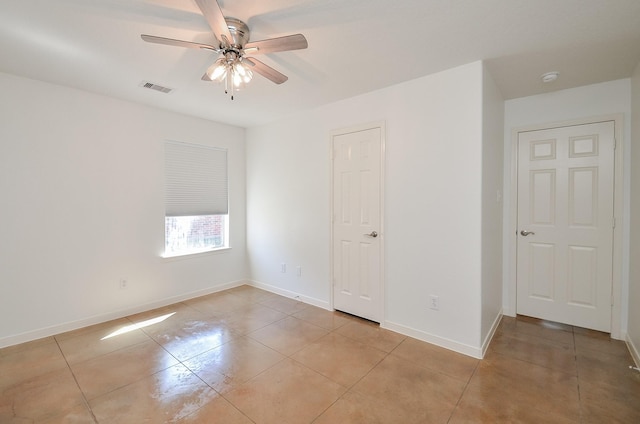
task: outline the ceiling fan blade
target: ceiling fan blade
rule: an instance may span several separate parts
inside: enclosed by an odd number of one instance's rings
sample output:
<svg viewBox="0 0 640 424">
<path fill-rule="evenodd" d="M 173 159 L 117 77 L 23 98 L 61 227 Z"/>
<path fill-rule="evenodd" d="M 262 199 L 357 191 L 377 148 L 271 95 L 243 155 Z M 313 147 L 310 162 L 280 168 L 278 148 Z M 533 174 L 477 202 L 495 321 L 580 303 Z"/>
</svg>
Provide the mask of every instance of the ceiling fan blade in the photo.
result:
<svg viewBox="0 0 640 424">
<path fill-rule="evenodd" d="M 277 84 L 281 84 L 287 81 L 288 77 L 273 68 L 254 58 L 244 58 L 243 62 L 249 64 L 251 70 L 256 72 L 266 78 Z"/>
<path fill-rule="evenodd" d="M 152 43 L 182 47 L 188 48 L 203 49 L 211 50 L 215 52 L 219 52 L 220 50 L 213 46 L 205 44 L 186 41 L 168 38 L 142 34 L 141 37 L 144 41 Z"/>
<path fill-rule="evenodd" d="M 202 13 L 207 21 L 215 36 L 223 45 L 228 46 L 232 43 L 232 38 L 224 16 L 220 7 L 216 0 L 195 0 Z"/>
<path fill-rule="evenodd" d="M 263 54 L 284 51 L 303 49 L 307 49 L 308 45 L 306 38 L 301 34 L 297 34 L 281 37 L 268 39 L 260 41 L 252 42 L 247 43 L 244 47 L 245 50 L 250 50 L 250 54 Z"/>
</svg>

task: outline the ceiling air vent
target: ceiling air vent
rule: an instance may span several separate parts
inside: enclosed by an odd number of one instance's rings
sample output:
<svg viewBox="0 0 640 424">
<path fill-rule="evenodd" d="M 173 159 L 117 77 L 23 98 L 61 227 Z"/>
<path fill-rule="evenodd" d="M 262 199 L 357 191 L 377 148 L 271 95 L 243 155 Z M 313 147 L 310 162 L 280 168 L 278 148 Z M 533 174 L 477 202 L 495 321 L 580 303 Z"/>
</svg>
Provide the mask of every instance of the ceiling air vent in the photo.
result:
<svg viewBox="0 0 640 424">
<path fill-rule="evenodd" d="M 173 89 L 156 84 L 148 82 L 142 82 L 140 85 L 141 87 L 146 88 L 157 91 L 167 94 L 173 91 Z"/>
</svg>

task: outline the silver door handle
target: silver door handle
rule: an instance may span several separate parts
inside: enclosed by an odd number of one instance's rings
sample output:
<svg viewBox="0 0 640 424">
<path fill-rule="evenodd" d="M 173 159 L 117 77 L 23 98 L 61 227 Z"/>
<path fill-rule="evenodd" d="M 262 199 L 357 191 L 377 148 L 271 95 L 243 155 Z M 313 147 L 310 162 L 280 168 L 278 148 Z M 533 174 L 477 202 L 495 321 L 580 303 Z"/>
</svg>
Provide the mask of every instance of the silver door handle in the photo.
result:
<svg viewBox="0 0 640 424">
<path fill-rule="evenodd" d="M 368 234 L 364 234 L 364 236 L 374 237 L 372 238 L 374 238 L 378 236 L 378 233 L 376 231 L 372 231 L 372 232 Z"/>
<path fill-rule="evenodd" d="M 536 234 L 532 231 L 522 230 L 520 233 L 522 236 L 534 235 Z"/>
</svg>

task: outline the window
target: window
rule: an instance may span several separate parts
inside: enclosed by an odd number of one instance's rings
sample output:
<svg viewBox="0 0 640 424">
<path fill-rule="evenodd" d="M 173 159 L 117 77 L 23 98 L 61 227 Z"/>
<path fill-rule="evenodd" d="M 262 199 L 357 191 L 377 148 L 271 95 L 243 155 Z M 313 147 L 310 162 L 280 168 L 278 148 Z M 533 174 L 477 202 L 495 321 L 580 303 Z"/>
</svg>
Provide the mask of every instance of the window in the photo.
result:
<svg viewBox="0 0 640 424">
<path fill-rule="evenodd" d="M 215 249 L 228 247 L 227 238 L 227 215 L 200 215 L 202 216 L 165 217 L 165 256 L 173 256 L 200 252 Z"/>
<path fill-rule="evenodd" d="M 169 257 L 203 252 L 228 247 L 228 195 L 227 154 L 226 150 L 191 144 L 166 141 L 165 149 L 165 257 Z"/>
</svg>

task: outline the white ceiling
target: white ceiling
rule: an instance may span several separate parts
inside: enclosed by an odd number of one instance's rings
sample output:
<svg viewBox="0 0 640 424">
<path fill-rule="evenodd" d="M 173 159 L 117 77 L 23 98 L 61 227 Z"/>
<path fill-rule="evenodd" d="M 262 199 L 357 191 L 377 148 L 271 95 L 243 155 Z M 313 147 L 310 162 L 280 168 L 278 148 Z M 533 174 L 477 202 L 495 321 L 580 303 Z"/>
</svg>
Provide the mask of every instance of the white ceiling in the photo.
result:
<svg viewBox="0 0 640 424">
<path fill-rule="evenodd" d="M 212 52 L 146 43 L 141 40 L 140 33 L 213 44 L 211 31 L 193 0 L 1 0 L 0 5 L 0 71 L 103 94 L 216 121 L 247 127 L 259 125 L 297 112 L 479 60 L 484 60 L 506 99 L 628 77 L 640 60 L 640 0 L 227 0 L 218 0 L 224 13 L 249 23 L 252 41 L 302 32 L 308 39 L 309 49 L 263 55 L 259 58 L 290 77 L 288 82 L 278 86 L 259 76 L 231 102 L 220 85 L 199 79 L 217 56 Z M 139 87 L 143 80 L 175 89 L 171 94 L 164 94 Z M 538 77 L 546 71 L 560 71 L 559 81 L 544 85 Z"/>
</svg>

